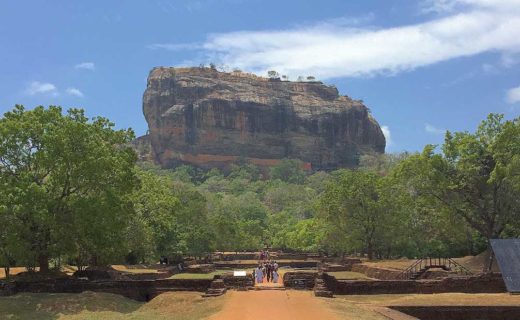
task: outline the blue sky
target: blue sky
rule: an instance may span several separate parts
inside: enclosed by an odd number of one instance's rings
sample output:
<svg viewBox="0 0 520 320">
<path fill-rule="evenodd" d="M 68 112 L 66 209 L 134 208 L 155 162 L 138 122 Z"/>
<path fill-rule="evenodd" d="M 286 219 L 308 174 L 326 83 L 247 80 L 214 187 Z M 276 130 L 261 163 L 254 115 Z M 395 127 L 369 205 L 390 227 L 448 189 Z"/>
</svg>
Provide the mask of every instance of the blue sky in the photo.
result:
<svg viewBox="0 0 520 320">
<path fill-rule="evenodd" d="M 444 130 L 473 130 L 489 112 L 504 113 L 509 120 L 520 115 L 520 0 L 444 0 L 314 1 L 226 0 L 174 1 L 160 0 L 138 1 L 0 1 L 0 113 L 20 103 L 29 108 L 39 105 L 56 105 L 85 108 L 89 116 L 107 116 L 120 127 L 132 127 L 139 136 L 146 132 L 147 126 L 142 113 L 142 96 L 149 70 L 155 66 L 197 65 L 210 62 L 229 69 L 235 67 L 263 75 L 267 69 L 275 69 L 295 80 L 298 75 L 313 75 L 329 84 L 335 84 L 341 93 L 364 101 L 390 137 L 387 151 L 417 151 L 428 143 L 442 143 Z"/>
</svg>

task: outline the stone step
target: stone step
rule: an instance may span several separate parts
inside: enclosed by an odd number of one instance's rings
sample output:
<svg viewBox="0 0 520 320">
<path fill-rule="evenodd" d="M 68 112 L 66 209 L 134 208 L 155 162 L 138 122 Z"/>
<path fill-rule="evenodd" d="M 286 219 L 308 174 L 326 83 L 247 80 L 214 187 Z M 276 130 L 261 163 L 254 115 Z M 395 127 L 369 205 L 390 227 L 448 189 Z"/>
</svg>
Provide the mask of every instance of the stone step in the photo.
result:
<svg viewBox="0 0 520 320">
<path fill-rule="evenodd" d="M 314 293 L 316 297 L 322 297 L 333 298 L 333 294 L 332 291 L 326 290 L 314 290 Z"/>
<path fill-rule="evenodd" d="M 285 291 L 286 289 L 285 287 L 279 286 L 281 287 L 275 286 L 277 287 L 260 286 L 254 286 L 256 287 L 251 287 L 250 290 L 274 290 Z"/>
<path fill-rule="evenodd" d="M 205 298 L 213 297 L 217 297 L 222 295 L 224 294 L 219 293 L 221 294 L 212 294 L 206 293 L 201 296 Z"/>
<path fill-rule="evenodd" d="M 227 291 L 227 289 L 225 288 L 217 288 L 219 289 L 213 288 L 211 288 L 207 290 L 207 292 L 202 296 L 205 297 L 215 297 L 220 296 L 226 293 Z"/>
</svg>

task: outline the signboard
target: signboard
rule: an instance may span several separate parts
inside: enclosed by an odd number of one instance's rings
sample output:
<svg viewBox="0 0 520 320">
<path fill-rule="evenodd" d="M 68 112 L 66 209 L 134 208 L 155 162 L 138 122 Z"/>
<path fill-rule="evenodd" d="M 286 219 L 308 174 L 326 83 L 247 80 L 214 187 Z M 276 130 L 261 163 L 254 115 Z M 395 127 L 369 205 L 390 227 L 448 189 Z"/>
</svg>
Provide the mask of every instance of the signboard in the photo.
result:
<svg viewBox="0 0 520 320">
<path fill-rule="evenodd" d="M 238 271 L 234 271 L 233 275 L 235 276 L 233 277 L 244 277 L 248 274 L 246 273 L 248 272 L 240 270 Z"/>
<path fill-rule="evenodd" d="M 492 239 L 491 244 L 499 267 L 508 292 L 515 293 L 520 293 L 520 239 Z"/>
</svg>

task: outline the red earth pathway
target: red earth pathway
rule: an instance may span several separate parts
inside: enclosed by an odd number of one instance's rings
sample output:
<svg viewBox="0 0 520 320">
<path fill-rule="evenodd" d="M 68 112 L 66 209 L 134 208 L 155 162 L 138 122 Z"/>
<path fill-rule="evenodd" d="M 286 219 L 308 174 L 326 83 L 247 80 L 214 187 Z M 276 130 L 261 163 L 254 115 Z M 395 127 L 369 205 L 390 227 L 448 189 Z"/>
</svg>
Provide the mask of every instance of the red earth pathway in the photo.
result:
<svg viewBox="0 0 520 320">
<path fill-rule="evenodd" d="M 326 307 L 324 302 L 318 298 L 314 297 L 313 292 L 307 291 L 283 290 L 255 290 L 253 291 L 231 291 L 226 294 L 226 301 L 222 310 L 209 318 L 209 320 L 315 320 L 340 320 L 340 317 Z"/>
</svg>

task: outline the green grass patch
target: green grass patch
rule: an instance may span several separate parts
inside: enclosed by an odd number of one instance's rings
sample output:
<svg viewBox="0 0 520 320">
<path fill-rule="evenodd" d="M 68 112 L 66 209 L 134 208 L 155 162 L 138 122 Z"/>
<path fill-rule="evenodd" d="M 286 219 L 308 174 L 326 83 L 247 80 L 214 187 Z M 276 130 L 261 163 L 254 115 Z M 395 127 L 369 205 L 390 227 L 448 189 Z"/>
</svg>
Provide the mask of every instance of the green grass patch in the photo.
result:
<svg viewBox="0 0 520 320">
<path fill-rule="evenodd" d="M 216 271 L 209 273 L 206 274 L 202 273 L 179 273 L 172 276 L 168 279 L 212 279 L 216 275 L 220 275 L 233 271 L 227 270 L 216 270 Z"/>
<path fill-rule="evenodd" d="M 328 274 L 335 277 L 336 279 L 341 280 L 371 280 L 373 279 L 369 277 L 362 273 L 347 271 L 338 271 L 336 272 L 330 272 L 326 273 Z"/>
<path fill-rule="evenodd" d="M 161 320 L 165 319 L 186 320 L 196 320 L 206 318 L 212 314 L 221 310 L 225 297 L 206 299 L 201 298 L 200 293 L 188 292 L 171 292 L 162 294 L 147 303 L 138 302 L 119 295 L 104 293 L 85 292 L 78 294 L 50 294 L 46 293 L 34 294 L 25 293 L 7 297 L 0 297 L 0 319 L 11 319 L 16 320 L 21 319 L 58 320 L 121 320 L 125 319 L 138 320 Z"/>
</svg>

